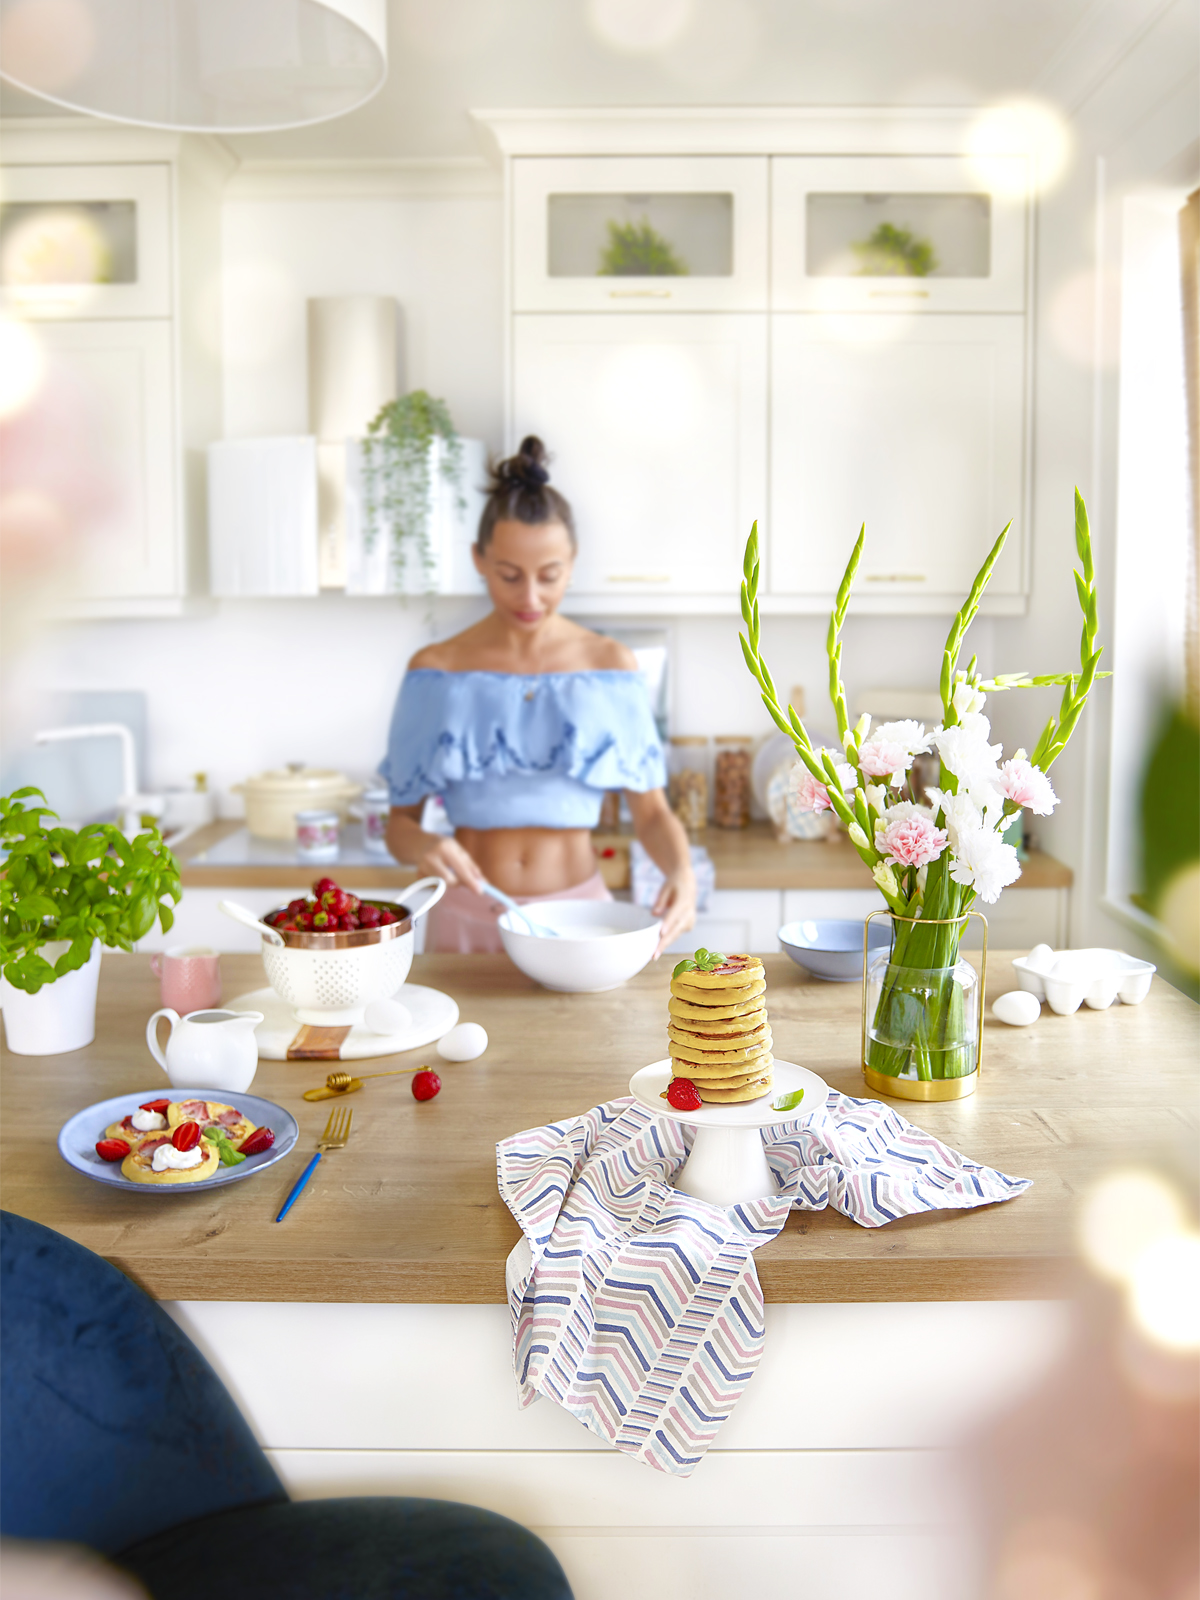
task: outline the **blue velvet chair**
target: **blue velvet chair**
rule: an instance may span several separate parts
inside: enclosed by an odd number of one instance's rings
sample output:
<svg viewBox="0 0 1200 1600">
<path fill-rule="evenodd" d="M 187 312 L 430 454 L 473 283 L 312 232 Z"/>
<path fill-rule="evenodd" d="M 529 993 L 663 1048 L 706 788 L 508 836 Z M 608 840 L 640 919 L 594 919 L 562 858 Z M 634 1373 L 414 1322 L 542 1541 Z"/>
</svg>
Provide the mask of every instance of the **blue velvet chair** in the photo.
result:
<svg viewBox="0 0 1200 1600">
<path fill-rule="evenodd" d="M 136 1576 L 156 1600 L 431 1600 L 571 1600 L 571 1590 L 556 1559 L 536 1536 L 504 1517 L 449 1501 L 378 1497 L 292 1502 L 221 1382 L 195 1347 L 157 1305 L 110 1264 L 54 1231 L 13 1214 L 0 1213 L 0 1533 L 15 1538 L 74 1542 L 90 1546 Z"/>
</svg>

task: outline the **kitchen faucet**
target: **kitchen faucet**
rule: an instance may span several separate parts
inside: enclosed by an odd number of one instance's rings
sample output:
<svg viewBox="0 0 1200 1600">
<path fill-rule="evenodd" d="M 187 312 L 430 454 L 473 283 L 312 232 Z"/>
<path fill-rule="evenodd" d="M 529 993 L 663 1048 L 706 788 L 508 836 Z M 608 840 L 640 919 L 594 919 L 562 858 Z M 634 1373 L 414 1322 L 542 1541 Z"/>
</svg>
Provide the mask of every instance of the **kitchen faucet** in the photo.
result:
<svg viewBox="0 0 1200 1600">
<path fill-rule="evenodd" d="M 127 725 L 114 722 L 70 725 L 38 731 L 34 735 L 34 743 L 39 745 L 67 740 L 97 737 L 116 737 L 120 739 L 122 751 L 122 792 L 117 801 L 121 814 L 120 827 L 129 838 L 140 832 L 142 812 L 162 803 L 158 797 L 138 793 L 135 743 L 132 731 Z"/>
</svg>

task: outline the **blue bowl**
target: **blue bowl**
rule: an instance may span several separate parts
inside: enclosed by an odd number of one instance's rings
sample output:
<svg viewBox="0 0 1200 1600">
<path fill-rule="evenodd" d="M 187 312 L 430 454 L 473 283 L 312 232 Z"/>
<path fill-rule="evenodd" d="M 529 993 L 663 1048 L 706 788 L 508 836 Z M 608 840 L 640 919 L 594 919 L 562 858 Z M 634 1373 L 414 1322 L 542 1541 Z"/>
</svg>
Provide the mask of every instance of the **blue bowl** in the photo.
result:
<svg viewBox="0 0 1200 1600">
<path fill-rule="evenodd" d="M 792 960 L 815 977 L 830 981 L 860 981 L 863 975 L 863 920 L 847 919 L 805 919 L 782 925 L 777 935 L 781 945 Z M 885 919 L 873 921 L 869 931 L 869 949 L 872 954 L 888 948 L 890 941 L 890 927 Z"/>
</svg>

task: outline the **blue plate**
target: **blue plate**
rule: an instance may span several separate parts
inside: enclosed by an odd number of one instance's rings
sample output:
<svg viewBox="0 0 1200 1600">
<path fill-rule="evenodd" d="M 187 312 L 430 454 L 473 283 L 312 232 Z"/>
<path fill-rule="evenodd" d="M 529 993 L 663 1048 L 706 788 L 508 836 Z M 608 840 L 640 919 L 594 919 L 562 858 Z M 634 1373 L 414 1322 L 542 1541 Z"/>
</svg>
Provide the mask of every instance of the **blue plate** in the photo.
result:
<svg viewBox="0 0 1200 1600">
<path fill-rule="evenodd" d="M 291 1152 L 299 1137 L 299 1126 L 291 1113 L 273 1102 L 248 1094 L 229 1095 L 229 1091 L 199 1088 L 165 1093 L 161 1084 L 147 1091 L 121 1095 L 95 1104 L 73 1115 L 59 1132 L 57 1148 L 67 1163 L 85 1176 L 108 1186 L 141 1194 L 198 1194 L 242 1180 L 267 1168 Z M 158 1184 L 133 1182 L 122 1175 L 120 1163 L 105 1162 L 96 1154 L 95 1143 L 104 1137 L 105 1129 L 150 1100 L 163 1099 L 200 1099 L 237 1106 L 256 1126 L 270 1126 L 276 1137 L 271 1148 L 232 1167 L 220 1167 L 214 1176 L 191 1184 Z"/>
<path fill-rule="evenodd" d="M 782 926 L 777 934 L 780 943 L 793 961 L 816 977 L 829 981 L 857 981 L 863 977 L 863 919 L 802 919 Z M 881 917 L 870 925 L 869 948 L 872 955 L 888 947 L 891 937 L 889 923 Z"/>
</svg>

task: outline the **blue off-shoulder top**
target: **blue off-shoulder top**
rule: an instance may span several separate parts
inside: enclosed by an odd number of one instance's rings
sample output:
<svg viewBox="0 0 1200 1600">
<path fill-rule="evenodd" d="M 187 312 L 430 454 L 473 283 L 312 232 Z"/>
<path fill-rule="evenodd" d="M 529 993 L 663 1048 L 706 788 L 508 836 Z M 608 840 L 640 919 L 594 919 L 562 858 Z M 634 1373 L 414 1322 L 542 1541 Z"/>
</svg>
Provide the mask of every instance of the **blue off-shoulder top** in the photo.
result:
<svg viewBox="0 0 1200 1600">
<path fill-rule="evenodd" d="M 540 675 L 521 675 L 481 671 L 453 672 L 418 667 L 406 673 L 393 714 L 386 757 L 378 770 L 388 783 L 392 805 L 412 805 L 431 794 L 441 795 L 452 824 L 479 830 L 516 827 L 595 828 L 605 790 L 624 789 L 640 792 L 665 787 L 665 764 L 644 681 L 639 671 L 592 670 Z"/>
</svg>

